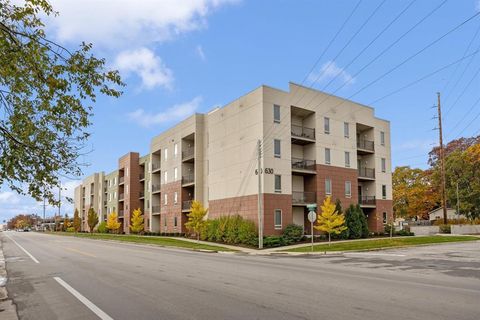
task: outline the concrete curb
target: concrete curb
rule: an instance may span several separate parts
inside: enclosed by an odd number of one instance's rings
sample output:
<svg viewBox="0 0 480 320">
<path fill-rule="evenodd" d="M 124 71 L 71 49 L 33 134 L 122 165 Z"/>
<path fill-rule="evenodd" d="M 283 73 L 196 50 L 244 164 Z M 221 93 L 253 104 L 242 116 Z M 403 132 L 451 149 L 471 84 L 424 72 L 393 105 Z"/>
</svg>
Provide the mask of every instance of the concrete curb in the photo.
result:
<svg viewBox="0 0 480 320">
<path fill-rule="evenodd" d="M 3 252 L 3 237 L 0 241 L 0 318 L 3 320 L 18 320 L 18 314 L 17 316 L 16 306 L 11 299 L 8 298 L 8 293 L 6 287 L 7 282 L 6 261 Z"/>
</svg>

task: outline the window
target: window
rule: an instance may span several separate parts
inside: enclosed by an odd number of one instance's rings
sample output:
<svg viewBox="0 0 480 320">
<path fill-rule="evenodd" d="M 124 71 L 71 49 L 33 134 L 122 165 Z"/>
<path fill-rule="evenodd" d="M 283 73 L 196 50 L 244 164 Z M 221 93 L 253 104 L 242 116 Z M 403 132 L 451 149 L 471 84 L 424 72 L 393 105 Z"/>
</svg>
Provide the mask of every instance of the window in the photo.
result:
<svg viewBox="0 0 480 320">
<path fill-rule="evenodd" d="M 116 184 L 116 177 L 114 177 L 113 182 L 114 187 Z"/>
<path fill-rule="evenodd" d="M 281 145 L 280 140 L 276 139 L 274 139 L 274 157 L 279 158 L 281 157 Z"/>
<path fill-rule="evenodd" d="M 349 124 L 348 122 L 344 122 L 344 136 L 345 138 L 349 138 Z"/>
<path fill-rule="evenodd" d="M 168 148 L 165 148 L 164 153 L 164 160 L 167 161 L 168 159 Z"/>
<path fill-rule="evenodd" d="M 129 173 L 129 169 L 127 166 L 126 171 L 126 177 L 128 177 Z"/>
<path fill-rule="evenodd" d="M 164 227 L 167 227 L 167 218 L 165 214 L 164 217 Z"/>
<path fill-rule="evenodd" d="M 345 152 L 345 167 L 350 167 L 350 152 Z"/>
<path fill-rule="evenodd" d="M 386 224 L 387 222 L 387 213 L 385 212 L 383 212 L 383 223 Z"/>
<path fill-rule="evenodd" d="M 351 181 L 346 181 L 345 184 L 345 196 L 348 198 L 352 197 L 351 196 Z"/>
<path fill-rule="evenodd" d="M 386 189 L 386 185 L 382 185 L 382 198 L 385 199 L 386 199 L 387 193 Z"/>
<path fill-rule="evenodd" d="M 112 195 L 110 192 L 108 195 L 108 201 L 111 201 L 112 199 Z"/>
<path fill-rule="evenodd" d="M 178 145 L 176 142 L 174 145 L 174 157 L 176 158 L 178 154 Z"/>
<path fill-rule="evenodd" d="M 328 117 L 324 117 L 324 132 L 325 134 L 329 134 L 330 132 L 330 119 Z"/>
<path fill-rule="evenodd" d="M 274 214 L 274 228 L 277 229 L 281 229 L 282 227 L 282 210 L 278 209 L 275 209 Z"/>
<path fill-rule="evenodd" d="M 178 194 L 176 191 L 174 194 L 174 204 L 177 204 L 178 200 Z"/>
<path fill-rule="evenodd" d="M 386 170 L 386 160 L 385 158 L 381 158 L 381 168 L 382 172 L 384 172 L 385 174 Z"/>
<path fill-rule="evenodd" d="M 177 180 L 178 178 L 178 169 L 176 168 L 174 168 L 174 180 Z"/>
<path fill-rule="evenodd" d="M 167 194 L 164 194 L 164 205 L 167 205 L 168 203 L 168 198 Z"/>
<path fill-rule="evenodd" d="M 177 225 L 177 218 L 175 215 L 174 220 L 174 226 L 176 229 Z"/>
<path fill-rule="evenodd" d="M 331 179 L 326 179 L 325 182 L 325 191 L 326 195 L 331 195 L 332 193 L 332 183 Z"/>
<path fill-rule="evenodd" d="M 380 137 L 381 145 L 384 146 L 385 144 L 385 132 L 381 131 L 380 133 Z"/>
<path fill-rule="evenodd" d="M 275 175 L 275 182 L 274 180 L 275 186 L 275 192 L 281 192 L 281 175 Z"/>
<path fill-rule="evenodd" d="M 280 107 L 279 105 L 275 105 L 273 106 L 273 110 L 274 122 L 276 123 L 280 123 Z"/>
<path fill-rule="evenodd" d="M 129 185 L 126 185 L 126 194 L 130 193 L 129 192 Z"/>
<path fill-rule="evenodd" d="M 330 154 L 330 150 L 329 148 L 325 148 L 325 164 L 330 164 L 331 162 Z"/>
<path fill-rule="evenodd" d="M 168 173 L 166 170 L 164 173 L 164 183 L 165 185 L 168 181 Z"/>
</svg>

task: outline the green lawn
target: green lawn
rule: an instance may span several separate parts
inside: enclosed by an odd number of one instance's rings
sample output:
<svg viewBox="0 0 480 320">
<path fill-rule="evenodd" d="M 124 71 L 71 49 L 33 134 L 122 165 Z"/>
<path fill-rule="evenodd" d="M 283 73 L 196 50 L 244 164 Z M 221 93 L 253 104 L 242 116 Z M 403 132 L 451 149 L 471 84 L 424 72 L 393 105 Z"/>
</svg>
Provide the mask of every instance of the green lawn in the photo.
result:
<svg viewBox="0 0 480 320">
<path fill-rule="evenodd" d="M 182 240 L 180 237 L 179 239 L 173 238 L 154 236 L 147 236 L 125 235 L 103 234 L 76 233 L 58 232 L 48 234 L 70 236 L 76 237 L 100 240 L 111 240 L 127 242 L 133 243 L 150 244 L 168 247 L 184 248 L 189 249 L 203 250 L 226 251 L 234 251 L 234 250 L 220 246 L 213 245 L 199 244 L 193 242 Z"/>
<path fill-rule="evenodd" d="M 333 242 L 330 246 L 326 243 L 314 245 L 313 250 L 316 252 L 331 251 L 341 251 L 372 250 L 386 248 L 421 245 L 465 241 L 471 241 L 480 240 L 480 237 L 468 236 L 426 236 L 424 237 L 412 237 L 387 239 L 366 240 L 364 241 L 354 240 L 346 242 L 337 243 Z M 287 250 L 289 252 L 310 252 L 312 247 L 308 246 Z"/>
</svg>

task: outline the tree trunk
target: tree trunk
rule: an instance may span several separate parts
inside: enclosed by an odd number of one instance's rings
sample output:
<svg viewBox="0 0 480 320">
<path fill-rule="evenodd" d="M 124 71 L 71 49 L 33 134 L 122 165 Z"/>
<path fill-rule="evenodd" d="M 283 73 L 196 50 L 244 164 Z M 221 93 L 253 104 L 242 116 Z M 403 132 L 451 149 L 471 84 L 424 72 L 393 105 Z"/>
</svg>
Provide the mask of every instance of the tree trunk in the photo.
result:
<svg viewBox="0 0 480 320">
<path fill-rule="evenodd" d="M 331 243 L 331 235 L 332 234 L 328 233 L 329 245 L 330 247 Z"/>
</svg>

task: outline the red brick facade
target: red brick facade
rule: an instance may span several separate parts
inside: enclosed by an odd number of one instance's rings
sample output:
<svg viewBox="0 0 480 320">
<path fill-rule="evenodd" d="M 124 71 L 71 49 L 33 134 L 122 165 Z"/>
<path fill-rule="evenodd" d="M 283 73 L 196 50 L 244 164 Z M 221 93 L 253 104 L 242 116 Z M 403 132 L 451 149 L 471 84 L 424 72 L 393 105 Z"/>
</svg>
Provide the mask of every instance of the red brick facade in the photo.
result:
<svg viewBox="0 0 480 320">
<path fill-rule="evenodd" d="M 124 181 L 123 185 L 119 185 L 119 196 L 122 192 L 124 196 L 124 200 L 123 202 L 119 200 L 119 209 L 124 211 L 123 219 L 119 217 L 119 222 L 122 222 L 123 233 L 130 233 L 130 219 L 132 211 L 141 207 L 139 196 L 141 190 L 140 177 L 139 153 L 131 152 L 119 159 L 119 169 L 122 174 L 118 177 L 123 177 Z"/>
<path fill-rule="evenodd" d="M 386 219 L 386 223 L 391 223 L 393 220 L 393 200 L 384 200 L 376 199 L 376 208 L 366 212 L 368 215 L 368 222 L 369 230 L 373 232 L 383 232 L 385 227 L 383 213 L 387 213 Z"/>
<path fill-rule="evenodd" d="M 358 175 L 356 169 L 338 167 L 334 166 L 316 164 L 316 169 L 317 173 L 316 178 L 316 189 L 306 190 L 304 191 L 312 191 L 316 190 L 317 194 L 317 203 L 321 204 L 327 195 L 325 189 L 325 180 L 330 178 L 332 185 L 332 201 L 336 201 L 336 199 L 340 199 L 343 209 L 347 208 L 351 204 L 357 205 L 358 201 Z M 351 181 L 351 196 L 348 198 L 345 194 L 345 181 Z"/>
<path fill-rule="evenodd" d="M 186 215 L 182 215 L 181 202 L 182 189 L 181 186 L 181 181 L 177 181 L 168 183 L 161 186 L 161 207 L 160 224 L 160 228 L 161 232 L 174 233 L 181 233 L 186 232 L 184 225 L 186 221 Z M 175 193 L 177 191 L 177 202 L 174 201 Z M 175 228 L 175 216 L 177 220 L 177 225 Z M 165 195 L 167 195 L 167 203 L 165 203 Z"/>
</svg>

